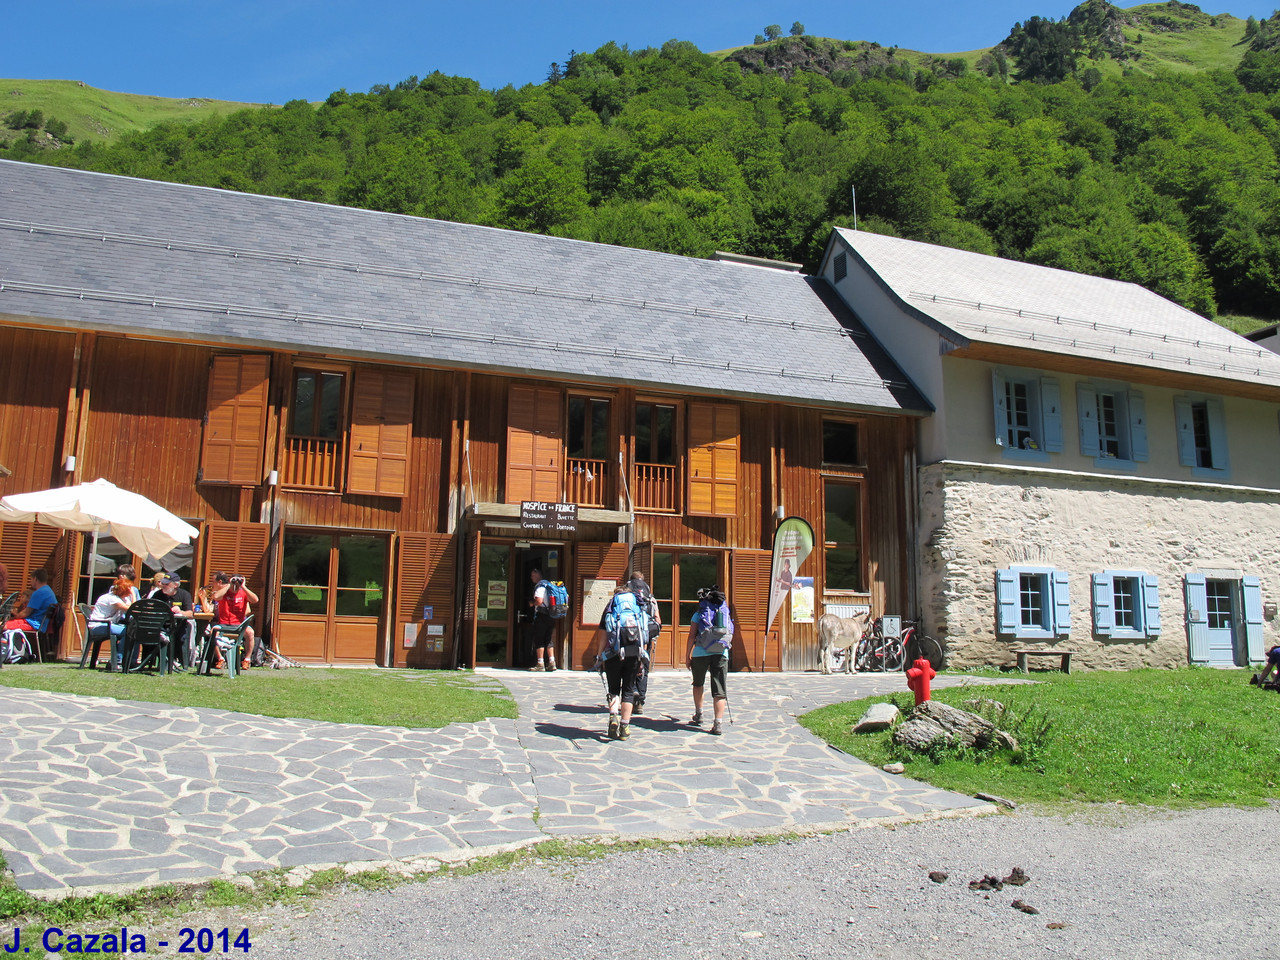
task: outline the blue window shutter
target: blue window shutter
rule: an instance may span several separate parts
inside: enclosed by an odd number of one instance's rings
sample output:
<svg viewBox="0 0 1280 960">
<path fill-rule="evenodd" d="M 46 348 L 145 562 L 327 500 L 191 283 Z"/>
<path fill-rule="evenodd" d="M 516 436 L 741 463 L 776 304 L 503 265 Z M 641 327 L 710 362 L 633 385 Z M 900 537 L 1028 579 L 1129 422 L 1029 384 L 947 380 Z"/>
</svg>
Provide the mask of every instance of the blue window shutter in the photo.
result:
<svg viewBox="0 0 1280 960">
<path fill-rule="evenodd" d="M 1005 379 L 998 370 L 992 369 L 992 384 L 994 408 L 995 443 L 1000 446 L 1006 446 L 1008 418 L 1007 407 L 1006 384 Z"/>
<path fill-rule="evenodd" d="M 1149 458 L 1144 396 L 1140 391 L 1130 390 L 1127 397 L 1127 401 L 1129 421 L 1129 434 L 1131 459 L 1136 462 L 1146 462 Z"/>
<path fill-rule="evenodd" d="M 1021 622 L 1018 598 L 1018 579 L 1011 569 L 1000 569 L 996 574 L 997 632 L 1003 634 L 1016 634 L 1020 628 Z"/>
<path fill-rule="evenodd" d="M 1047 452 L 1061 452 L 1063 448 L 1063 439 L 1060 392 L 1059 383 L 1056 378 L 1042 377 L 1040 381 L 1040 402 L 1042 421 L 1042 448 Z"/>
<path fill-rule="evenodd" d="M 1071 624 L 1071 616 L 1068 575 L 1066 571 L 1054 570 L 1051 576 L 1054 617 L 1053 631 L 1057 637 L 1065 637 L 1070 634 Z"/>
<path fill-rule="evenodd" d="M 1097 419 L 1097 390 L 1091 385 L 1082 382 L 1077 384 L 1077 397 L 1081 455 L 1087 457 L 1098 457 L 1100 453 L 1099 425 Z"/>
<path fill-rule="evenodd" d="M 1263 624 L 1263 613 L 1259 578 L 1255 576 L 1245 576 L 1242 581 L 1246 646 L 1248 662 L 1260 662 L 1264 659 Z"/>
<path fill-rule="evenodd" d="M 1149 637 L 1159 636 L 1161 630 L 1160 619 L 1160 605 L 1158 585 L 1158 578 L 1151 574 L 1143 574 L 1141 580 L 1143 604 L 1143 618 L 1142 622 L 1144 633 Z"/>
<path fill-rule="evenodd" d="M 1184 583 L 1190 663 L 1209 663 L 1209 651 L 1207 611 L 1207 592 L 1204 574 L 1186 574 Z"/>
<path fill-rule="evenodd" d="M 1113 580 L 1110 575 L 1101 573 L 1093 573 L 1092 578 L 1093 612 L 1094 633 L 1108 637 L 1114 628 Z"/>
<path fill-rule="evenodd" d="M 1209 398 L 1206 402 L 1209 426 L 1211 456 L 1213 464 L 1213 469 L 1226 471 L 1228 467 L 1227 438 L 1225 417 L 1222 399 L 1216 398 Z"/>
<path fill-rule="evenodd" d="M 1195 442 L 1190 400 L 1185 398 L 1174 398 L 1179 463 L 1184 466 L 1195 467 L 1196 462 Z"/>
</svg>

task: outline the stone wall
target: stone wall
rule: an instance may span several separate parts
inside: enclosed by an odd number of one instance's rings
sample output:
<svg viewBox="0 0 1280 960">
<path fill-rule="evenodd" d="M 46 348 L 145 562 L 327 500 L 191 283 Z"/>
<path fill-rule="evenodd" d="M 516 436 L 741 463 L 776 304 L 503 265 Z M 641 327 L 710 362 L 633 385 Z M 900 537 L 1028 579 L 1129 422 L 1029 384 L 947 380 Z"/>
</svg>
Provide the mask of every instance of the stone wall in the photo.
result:
<svg viewBox="0 0 1280 960">
<path fill-rule="evenodd" d="M 1011 565 L 1052 566 L 1070 573 L 1071 634 L 1056 645 L 1079 652 L 1071 664 L 1095 668 L 1183 665 L 1189 662 L 1182 577 L 1191 571 L 1228 570 L 1260 577 L 1264 603 L 1280 594 L 1280 498 L 1272 494 L 1181 483 L 1045 472 L 1008 472 L 979 465 L 937 463 L 920 468 L 919 584 L 926 629 L 945 644 L 952 667 L 1013 663 L 1012 647 L 1047 644 L 996 636 L 995 571 Z M 1141 571 L 1159 576 L 1161 635 L 1145 642 L 1094 636 L 1092 628 L 1091 575 L 1106 569 Z M 1266 619 L 1263 632 L 1267 646 L 1280 641 L 1280 624 Z"/>
</svg>

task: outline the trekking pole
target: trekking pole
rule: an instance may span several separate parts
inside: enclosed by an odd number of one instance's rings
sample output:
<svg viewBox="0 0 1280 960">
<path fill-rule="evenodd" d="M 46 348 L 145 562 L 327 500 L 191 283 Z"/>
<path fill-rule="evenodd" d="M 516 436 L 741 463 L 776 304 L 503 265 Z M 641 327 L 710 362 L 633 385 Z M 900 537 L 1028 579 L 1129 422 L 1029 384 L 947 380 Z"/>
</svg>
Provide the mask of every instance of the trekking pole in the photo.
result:
<svg viewBox="0 0 1280 960">
<path fill-rule="evenodd" d="M 734 723 L 732 712 L 731 704 L 729 699 L 726 695 L 725 699 L 726 707 L 731 725 Z"/>
</svg>

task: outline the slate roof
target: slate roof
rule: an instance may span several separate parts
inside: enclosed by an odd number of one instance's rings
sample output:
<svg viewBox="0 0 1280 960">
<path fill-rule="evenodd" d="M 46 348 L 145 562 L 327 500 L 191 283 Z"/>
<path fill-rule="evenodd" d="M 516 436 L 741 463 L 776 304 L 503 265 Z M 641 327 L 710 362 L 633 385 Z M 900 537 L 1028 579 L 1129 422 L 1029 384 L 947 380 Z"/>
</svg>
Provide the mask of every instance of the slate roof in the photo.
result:
<svg viewBox="0 0 1280 960">
<path fill-rule="evenodd" d="M 850 271 L 859 260 L 900 304 L 958 347 L 987 343 L 1226 379 L 1280 386 L 1280 356 L 1136 284 L 1096 277 L 918 242 L 837 227 L 836 236 L 852 254 Z"/>
<path fill-rule="evenodd" d="M 822 280 L 789 272 L 419 218 L 0 160 L 0 312 L 33 323 L 344 355 L 590 381 L 641 383 L 688 392 L 771 398 L 864 408 L 926 412 L 929 406 Z"/>
</svg>

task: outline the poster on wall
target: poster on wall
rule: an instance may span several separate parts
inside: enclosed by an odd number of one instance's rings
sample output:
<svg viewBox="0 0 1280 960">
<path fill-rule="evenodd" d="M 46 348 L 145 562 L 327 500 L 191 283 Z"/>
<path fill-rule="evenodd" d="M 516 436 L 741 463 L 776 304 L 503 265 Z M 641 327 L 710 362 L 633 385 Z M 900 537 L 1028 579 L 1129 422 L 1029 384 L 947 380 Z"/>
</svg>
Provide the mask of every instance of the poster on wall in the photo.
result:
<svg viewBox="0 0 1280 960">
<path fill-rule="evenodd" d="M 775 534 L 773 551 L 767 620 L 767 626 L 771 628 L 784 598 L 791 592 L 793 582 L 802 564 L 812 551 L 814 540 L 813 530 L 807 521 L 797 517 L 790 517 L 782 521 Z"/>
<path fill-rule="evenodd" d="M 612 597 L 617 586 L 617 580 L 613 579 L 583 579 L 583 598 L 581 618 L 581 626 L 594 627 L 598 625 L 608 603 Z"/>
<path fill-rule="evenodd" d="M 418 624 L 413 622 L 403 624 L 403 644 L 405 648 L 413 648 L 416 644 L 418 633 Z"/>
<path fill-rule="evenodd" d="M 793 577 L 791 584 L 791 623 L 813 623 L 815 606 L 814 597 L 814 577 Z"/>
</svg>

